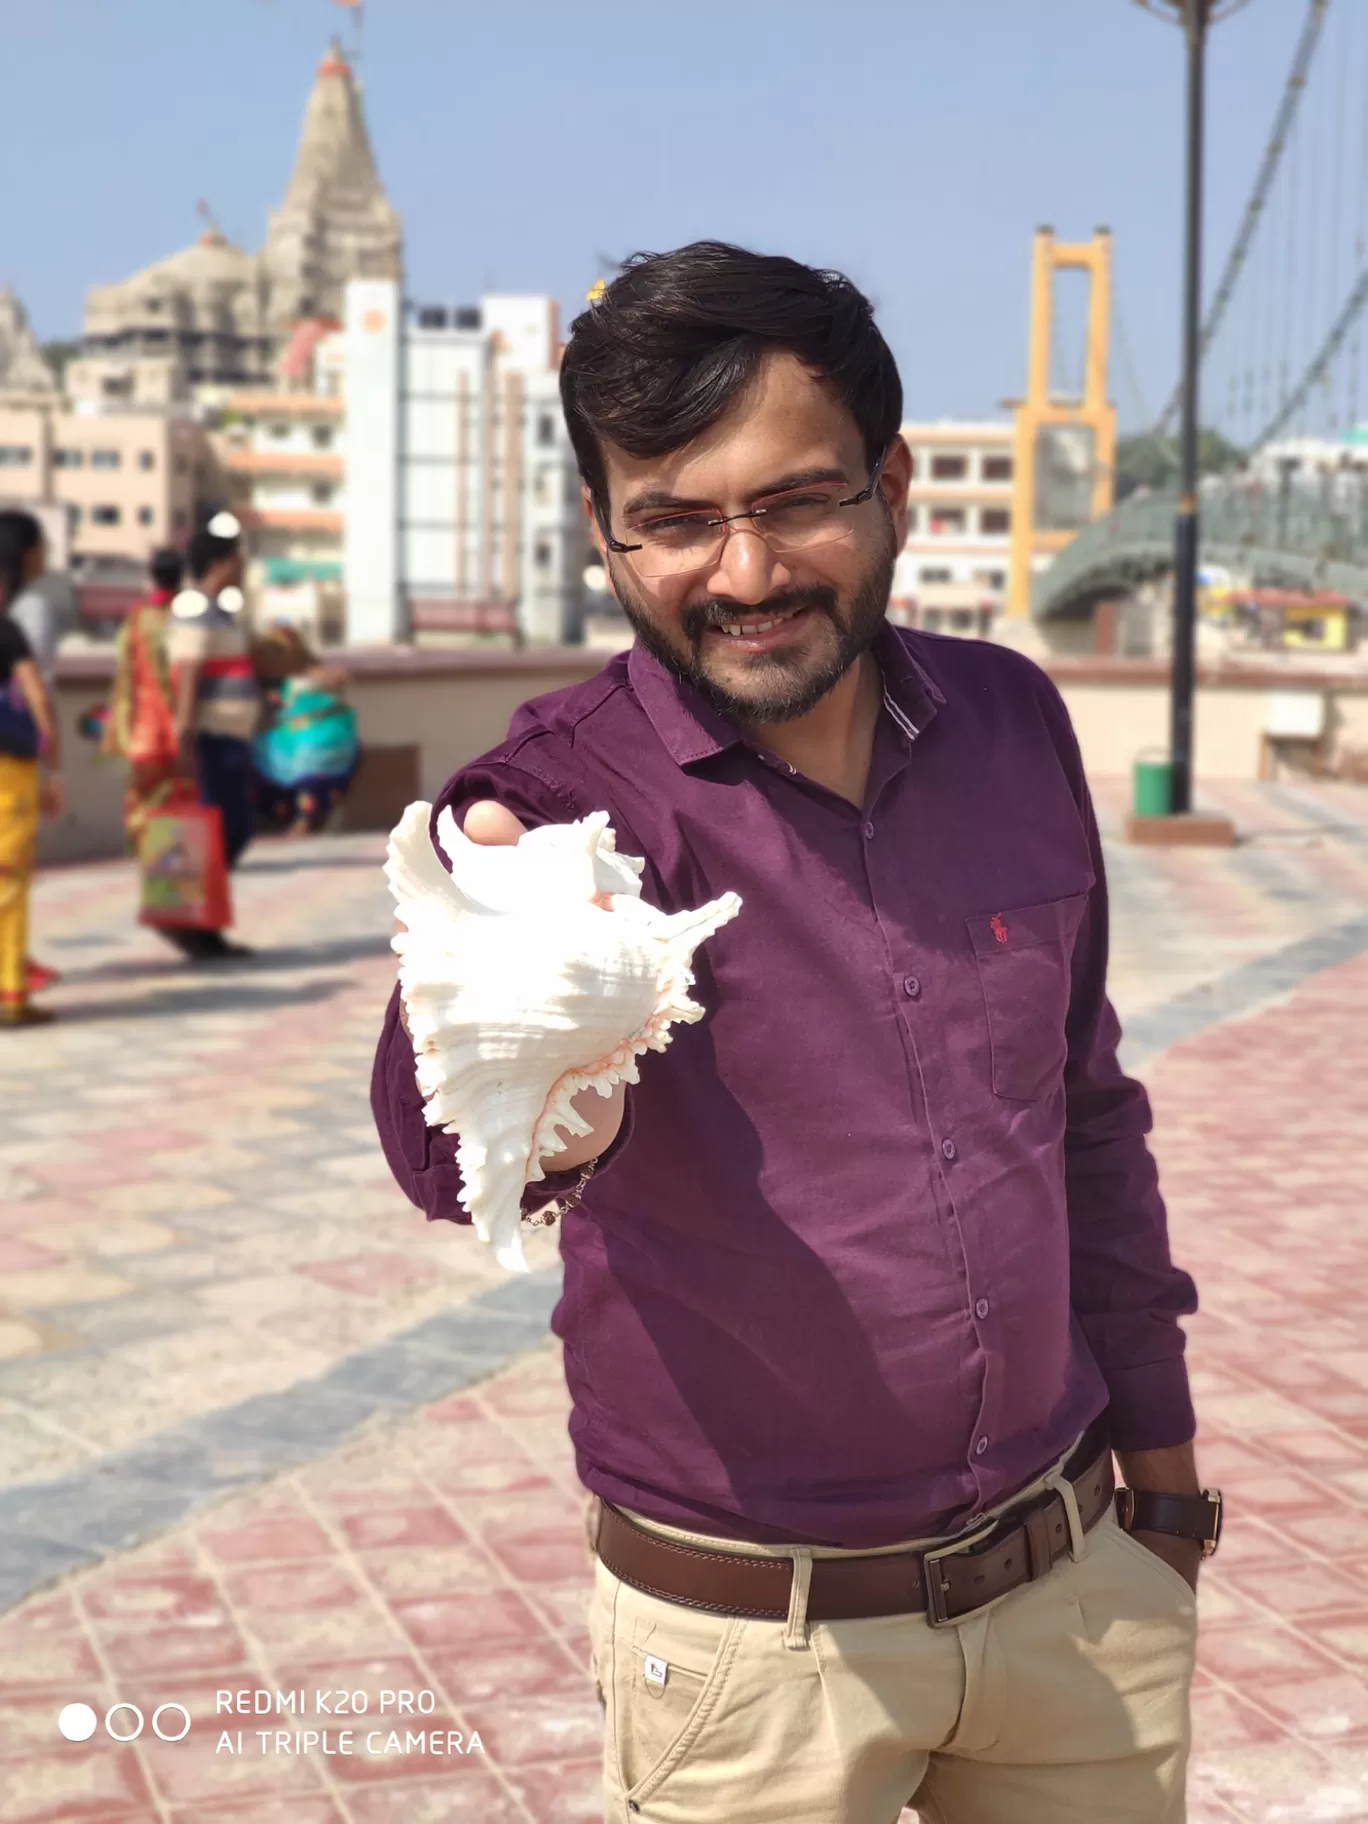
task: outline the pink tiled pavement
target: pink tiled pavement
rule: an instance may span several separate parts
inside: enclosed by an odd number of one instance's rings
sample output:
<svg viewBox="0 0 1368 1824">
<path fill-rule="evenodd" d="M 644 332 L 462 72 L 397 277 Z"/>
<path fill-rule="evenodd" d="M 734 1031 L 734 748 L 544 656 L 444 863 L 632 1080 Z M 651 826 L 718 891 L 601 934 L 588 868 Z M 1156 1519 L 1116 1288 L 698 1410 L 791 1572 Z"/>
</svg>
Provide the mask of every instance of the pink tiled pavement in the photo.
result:
<svg viewBox="0 0 1368 1824">
<path fill-rule="evenodd" d="M 585 1670 L 586 1564 L 558 1358 L 546 1346 L 476 1389 L 364 1433 L 346 1447 L 29 1599 L 0 1621 L 0 1817 L 8 1824 L 272 1824 L 581 1823 L 598 1819 L 598 1711 Z M 1359 1294 L 1368 1265 L 1362 1198 L 1368 1064 L 1368 956 L 1315 975 L 1280 1004 L 1174 1047 L 1148 1068 L 1176 1254 L 1199 1278 L 1204 1309 L 1189 1327 L 1204 1471 L 1228 1492 L 1228 1542 L 1204 1580 L 1191 1809 L 1192 1824 L 1314 1824 L 1368 1820 L 1368 1337 Z M 1238 962 L 1368 904 L 1368 845 L 1307 834 L 1308 820 L 1269 800 L 1269 842 L 1228 864 L 1211 856 L 1118 857 L 1121 1003 L 1145 1005 L 1155 970 L 1171 985 Z M 478 1755 L 216 1755 L 215 1693 L 256 1688 L 357 1691 L 375 1709 L 382 1691 L 432 1692 L 436 1712 L 419 1723 L 482 1737 Z M 67 1146 L 42 1154 L 47 1191 L 27 1201 L 22 1223 L 0 1223 L 0 1272 L 32 1284 L 45 1221 L 67 1230 L 100 1181 Z M 184 1702 L 197 1721 L 187 1743 L 62 1744 L 54 1715 L 64 1702 Z M 324 1297 L 353 1298 L 385 1278 L 405 1297 L 409 1265 L 422 1257 L 395 1204 L 396 1225 L 358 1251 L 342 1238 L 295 1269 Z M 269 1043 L 304 1051 L 378 987 L 384 964 L 365 960 L 329 1008 L 304 1006 L 235 1042 L 270 1065 Z M 152 1135 L 158 1155 L 185 1146 L 186 1135 L 164 1114 Z M 138 1189 L 119 1220 L 160 1220 Z M 1349 797 L 1334 816 L 1362 822 L 1362 799 Z M 263 1321 L 316 1324 L 317 1311 Z M 90 1203 L 89 1222 L 109 1223 L 107 1205 Z M 1177 930 L 1186 933 L 1184 955 L 1166 954 Z"/>
<path fill-rule="evenodd" d="M 587 1821 L 596 1818 L 598 1714 L 585 1669 L 586 1562 L 558 1359 L 547 1347 L 487 1383 L 206 1515 L 199 1522 L 29 1602 L 0 1624 L 0 1790 L 5 1820 L 273 1818 Z M 1368 1232 L 1354 1222 L 1368 1072 L 1368 957 L 1313 977 L 1284 1004 L 1175 1048 L 1150 1073 L 1176 1252 L 1204 1286 L 1204 1309 L 1190 1329 L 1204 1468 L 1225 1486 L 1232 1510 L 1227 1545 L 1205 1577 L 1191 1810 L 1194 1824 L 1368 1818 L 1368 1326 L 1346 1292 L 1368 1273 Z M 257 1687 L 433 1691 L 442 1724 L 482 1736 L 483 1754 L 449 1759 L 417 1754 L 379 1760 L 277 1756 L 239 1763 L 208 1753 L 214 1691 Z M 94 1703 L 176 1698 L 205 1717 L 192 1746 L 58 1746 L 51 1730 L 56 1705 L 78 1696 Z"/>
</svg>

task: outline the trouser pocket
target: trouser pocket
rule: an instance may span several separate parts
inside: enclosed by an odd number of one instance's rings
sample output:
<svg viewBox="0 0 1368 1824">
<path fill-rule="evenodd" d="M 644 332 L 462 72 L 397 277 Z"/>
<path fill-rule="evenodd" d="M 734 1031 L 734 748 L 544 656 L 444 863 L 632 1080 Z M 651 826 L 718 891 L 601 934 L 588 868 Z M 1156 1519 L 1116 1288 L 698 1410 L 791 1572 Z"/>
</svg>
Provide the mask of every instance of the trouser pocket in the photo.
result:
<svg viewBox="0 0 1368 1824">
<path fill-rule="evenodd" d="M 604 1693 L 610 1760 L 626 1797 L 641 1804 L 695 1751 L 704 1751 L 710 1731 L 724 1711 L 729 1676 L 746 1623 L 743 1619 L 709 1615 L 649 1596 L 619 1582 L 614 1595 L 611 1625 L 603 1630 L 598 1650 L 598 1677 Z"/>
</svg>

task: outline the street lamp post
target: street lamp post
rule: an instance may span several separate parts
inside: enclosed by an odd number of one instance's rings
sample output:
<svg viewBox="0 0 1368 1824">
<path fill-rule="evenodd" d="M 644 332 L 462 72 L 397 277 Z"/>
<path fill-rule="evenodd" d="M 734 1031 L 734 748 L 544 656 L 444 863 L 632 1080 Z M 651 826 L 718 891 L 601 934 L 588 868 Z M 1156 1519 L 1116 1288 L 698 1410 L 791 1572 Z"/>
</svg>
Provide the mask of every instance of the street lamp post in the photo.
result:
<svg viewBox="0 0 1368 1824">
<path fill-rule="evenodd" d="M 1175 526 L 1170 724 L 1171 808 L 1176 815 L 1192 810 L 1192 769 L 1196 631 L 1196 585 L 1199 527 L 1197 494 L 1203 172 L 1204 68 L 1210 0 L 1184 0 L 1182 21 L 1186 45 L 1185 215 L 1182 305 L 1182 361 L 1178 505 Z"/>
<path fill-rule="evenodd" d="M 1205 53 L 1208 30 L 1217 18 L 1235 9 L 1244 0 L 1139 0 L 1148 10 L 1166 13 L 1183 28 L 1186 51 L 1184 242 L 1182 287 L 1179 482 L 1175 530 L 1170 725 L 1171 812 L 1185 815 L 1192 810 L 1193 713 L 1196 665 L 1196 595 L 1199 534 L 1198 467 Z"/>
</svg>

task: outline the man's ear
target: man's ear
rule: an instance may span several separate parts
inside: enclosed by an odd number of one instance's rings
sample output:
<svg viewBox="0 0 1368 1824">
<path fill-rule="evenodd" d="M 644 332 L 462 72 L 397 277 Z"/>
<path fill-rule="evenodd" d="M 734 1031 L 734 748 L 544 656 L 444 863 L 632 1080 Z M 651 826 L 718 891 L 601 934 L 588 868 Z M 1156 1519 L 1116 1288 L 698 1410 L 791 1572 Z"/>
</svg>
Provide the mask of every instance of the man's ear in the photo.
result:
<svg viewBox="0 0 1368 1824">
<path fill-rule="evenodd" d="M 910 448 L 900 433 L 889 446 L 880 478 L 879 490 L 888 506 L 893 522 L 897 546 L 900 551 L 907 539 L 908 497 L 912 465 Z"/>
<path fill-rule="evenodd" d="M 606 570 L 607 567 L 607 550 L 598 516 L 595 512 L 592 494 L 587 485 L 582 485 L 581 492 L 582 505 L 587 519 L 591 539 Z"/>
</svg>

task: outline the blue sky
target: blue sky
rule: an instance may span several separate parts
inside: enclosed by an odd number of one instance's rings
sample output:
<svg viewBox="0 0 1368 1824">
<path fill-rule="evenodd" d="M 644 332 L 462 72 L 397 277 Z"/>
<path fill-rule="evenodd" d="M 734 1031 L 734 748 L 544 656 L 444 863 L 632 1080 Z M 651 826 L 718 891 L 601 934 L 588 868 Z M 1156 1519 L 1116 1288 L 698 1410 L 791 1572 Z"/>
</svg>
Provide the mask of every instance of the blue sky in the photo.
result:
<svg viewBox="0 0 1368 1824">
<path fill-rule="evenodd" d="M 425 300 L 464 301 L 489 288 L 553 292 L 572 313 L 597 273 L 597 257 L 714 234 L 846 269 L 873 295 L 903 372 L 910 416 L 985 415 L 1023 384 L 1030 235 L 1038 222 L 1080 239 L 1102 222 L 1114 229 L 1119 297 L 1142 396 L 1156 409 L 1176 369 L 1182 70 L 1180 34 L 1129 0 L 575 0 L 373 0 L 365 7 L 362 68 L 370 127 L 383 179 L 406 224 L 410 294 Z M 255 247 L 284 188 L 312 72 L 333 29 L 351 44 L 351 14 L 326 0 L 0 0 L 5 83 L 0 118 L 0 281 L 15 284 L 43 338 L 76 333 L 88 284 L 122 277 L 194 238 L 196 199 L 207 197 L 226 233 Z M 1301 0 L 1255 0 L 1214 33 L 1210 79 L 1209 270 L 1223 255 L 1261 151 L 1305 10 Z M 1112 389 L 1125 421 L 1139 418 L 1135 392 L 1114 353 Z"/>
</svg>

